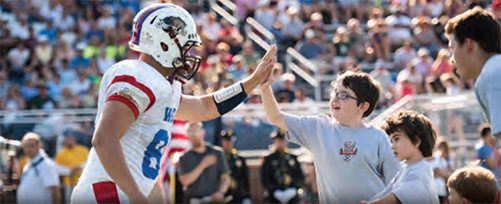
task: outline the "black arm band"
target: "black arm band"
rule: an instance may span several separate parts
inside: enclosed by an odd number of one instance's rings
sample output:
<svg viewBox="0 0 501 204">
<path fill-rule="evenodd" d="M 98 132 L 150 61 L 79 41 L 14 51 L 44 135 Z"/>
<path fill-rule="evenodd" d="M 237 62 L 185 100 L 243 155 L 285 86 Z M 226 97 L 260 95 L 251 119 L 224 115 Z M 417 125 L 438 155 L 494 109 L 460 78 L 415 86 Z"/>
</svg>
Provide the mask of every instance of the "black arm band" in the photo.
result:
<svg viewBox="0 0 501 204">
<path fill-rule="evenodd" d="M 228 112 L 232 110 L 236 107 L 243 101 L 247 98 L 247 94 L 246 94 L 242 83 L 236 83 L 232 85 L 221 90 L 220 90 L 213 94 L 213 99 L 216 105 L 218 111 L 220 115 L 223 115 Z"/>
</svg>

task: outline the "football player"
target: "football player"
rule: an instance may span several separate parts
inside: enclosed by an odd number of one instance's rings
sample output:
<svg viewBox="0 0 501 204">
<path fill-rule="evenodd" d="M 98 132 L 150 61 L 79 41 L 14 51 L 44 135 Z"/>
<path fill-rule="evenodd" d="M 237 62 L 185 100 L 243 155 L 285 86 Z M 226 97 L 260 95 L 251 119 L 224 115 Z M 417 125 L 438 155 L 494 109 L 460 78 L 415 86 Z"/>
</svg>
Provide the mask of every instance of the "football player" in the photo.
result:
<svg viewBox="0 0 501 204">
<path fill-rule="evenodd" d="M 192 96 L 182 95 L 181 88 L 184 80 L 188 80 L 194 76 L 201 62 L 200 57 L 188 54 L 190 49 L 201 44 L 194 20 L 186 10 L 173 4 L 153 4 L 144 8 L 135 16 L 132 37 L 129 43 L 130 48 L 141 53 L 139 58 L 121 61 L 112 66 L 104 75 L 100 86 L 95 130 L 92 142 L 93 146 L 79 182 L 73 192 L 72 203 L 125 203 L 129 202 L 148 203 L 147 197 L 154 187 L 158 175 L 162 149 L 168 144 L 174 119 L 193 121 L 209 120 L 220 116 L 231 110 L 243 101 L 251 90 L 268 78 L 275 62 L 276 46 L 271 46 L 253 73 L 243 80 L 212 94 L 201 96 Z"/>
</svg>

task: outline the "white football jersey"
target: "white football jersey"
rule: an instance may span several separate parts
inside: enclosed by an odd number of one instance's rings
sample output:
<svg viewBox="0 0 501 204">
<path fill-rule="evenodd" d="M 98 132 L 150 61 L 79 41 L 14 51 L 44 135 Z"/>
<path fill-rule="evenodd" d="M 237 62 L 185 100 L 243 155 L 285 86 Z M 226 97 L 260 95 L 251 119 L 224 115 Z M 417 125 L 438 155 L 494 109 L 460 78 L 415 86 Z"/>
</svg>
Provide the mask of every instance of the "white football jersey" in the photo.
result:
<svg viewBox="0 0 501 204">
<path fill-rule="evenodd" d="M 96 118 L 96 124 L 101 116 L 106 101 L 118 101 L 123 103 L 129 107 L 133 112 L 136 118 L 120 141 L 121 146 L 125 156 L 125 160 L 139 188 L 144 195 L 148 196 L 152 189 L 155 181 L 159 173 L 160 165 L 163 149 L 170 140 L 173 120 L 181 98 L 181 82 L 174 80 L 171 84 L 168 80 L 152 67 L 144 62 L 139 60 L 124 60 L 111 67 L 104 75 L 100 86 L 98 104 L 98 110 Z M 86 186 L 105 181 L 112 181 L 100 161 L 94 148 L 92 148 L 87 162 L 79 181 L 79 185 Z"/>
</svg>

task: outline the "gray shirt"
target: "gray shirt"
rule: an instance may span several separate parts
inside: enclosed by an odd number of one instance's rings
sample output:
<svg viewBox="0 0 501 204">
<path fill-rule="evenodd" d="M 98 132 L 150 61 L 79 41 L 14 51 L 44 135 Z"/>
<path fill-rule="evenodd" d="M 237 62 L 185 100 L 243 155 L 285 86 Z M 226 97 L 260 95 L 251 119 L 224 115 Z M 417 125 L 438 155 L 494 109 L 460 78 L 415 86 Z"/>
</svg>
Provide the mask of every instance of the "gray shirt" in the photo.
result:
<svg viewBox="0 0 501 204">
<path fill-rule="evenodd" d="M 480 74 L 475 83 L 475 93 L 480 104 L 482 110 L 486 118 L 490 124 L 492 129 L 492 133 L 495 134 L 501 132 L 501 82 L 498 81 L 501 76 L 501 55 L 497 54 L 489 58 L 484 65 Z"/>
<path fill-rule="evenodd" d="M 287 140 L 299 144 L 308 149 L 313 155 L 319 190 L 320 203 L 358 203 L 362 200 L 368 200 L 383 189 L 393 178 L 400 168 L 400 164 L 395 158 L 391 150 L 389 140 L 386 134 L 380 129 L 371 126 L 364 128 L 350 128 L 333 121 L 326 115 L 312 116 L 304 116 L 300 117 L 292 115 L 286 114 L 285 119 L 288 130 Z"/>
<path fill-rule="evenodd" d="M 192 171 L 196 168 L 205 156 L 212 154 L 217 157 L 217 163 L 205 169 L 195 182 L 190 185 L 185 192 L 186 197 L 191 198 L 201 198 L 210 195 L 218 190 L 220 185 L 220 177 L 222 174 L 229 173 L 229 168 L 223 153 L 221 149 L 217 147 L 211 145 L 207 145 L 207 150 L 203 153 L 198 153 L 191 150 L 187 152 L 182 156 L 180 157 L 179 174 L 182 175 L 186 174 Z"/>
<path fill-rule="evenodd" d="M 391 182 L 384 190 L 373 197 L 373 199 L 380 198 L 385 196 L 390 193 L 392 193 L 397 197 L 400 202 L 404 204 L 409 203 L 421 203 L 438 204 L 439 202 L 437 193 L 435 187 L 433 173 L 432 169 L 424 159 L 411 165 L 404 165 L 402 169 L 395 177 Z"/>
</svg>

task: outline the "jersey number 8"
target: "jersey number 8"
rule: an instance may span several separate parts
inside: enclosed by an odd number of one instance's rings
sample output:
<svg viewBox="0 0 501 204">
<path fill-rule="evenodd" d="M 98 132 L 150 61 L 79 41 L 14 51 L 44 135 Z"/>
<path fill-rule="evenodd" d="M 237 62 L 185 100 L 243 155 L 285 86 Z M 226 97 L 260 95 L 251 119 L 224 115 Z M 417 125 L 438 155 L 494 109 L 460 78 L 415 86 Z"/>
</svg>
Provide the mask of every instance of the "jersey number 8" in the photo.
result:
<svg viewBox="0 0 501 204">
<path fill-rule="evenodd" d="M 155 180 L 158 175 L 159 168 L 162 155 L 162 149 L 167 145 L 168 141 L 168 132 L 165 130 L 161 129 L 156 133 L 152 142 L 148 145 L 144 154 L 142 165 L 142 171 L 144 176 L 150 179 Z"/>
<path fill-rule="evenodd" d="M 160 168 L 160 163 L 162 155 L 162 149 L 168 144 L 169 140 L 169 132 L 166 130 L 160 129 L 155 135 L 152 141 L 147 147 L 143 157 L 142 166 L 142 171 L 144 176 L 150 179 L 155 180 L 158 175 L 158 172 Z M 172 123 L 175 112 L 175 109 L 167 108 L 165 111 L 164 121 Z"/>
</svg>

